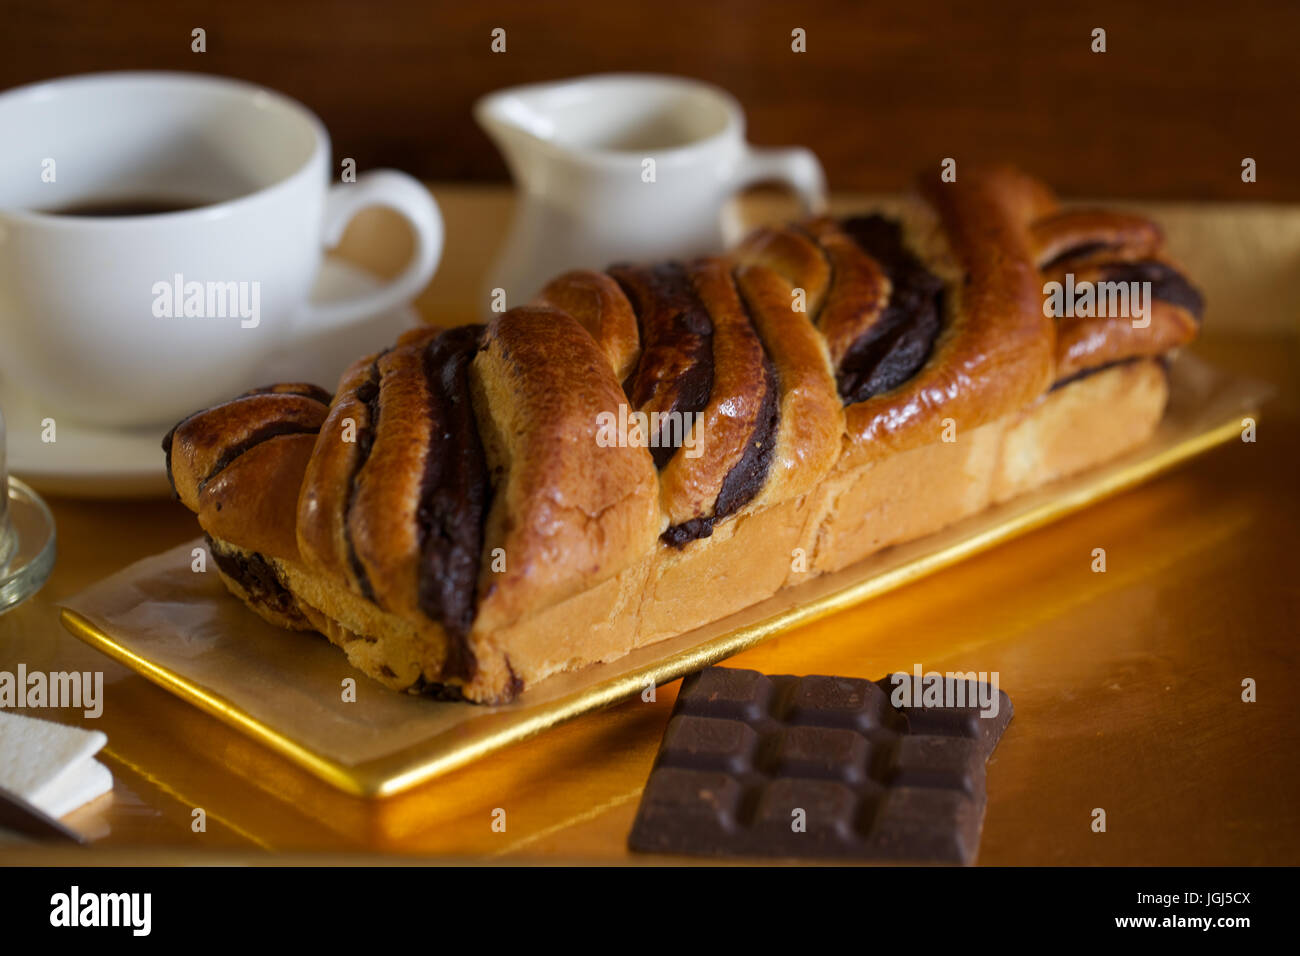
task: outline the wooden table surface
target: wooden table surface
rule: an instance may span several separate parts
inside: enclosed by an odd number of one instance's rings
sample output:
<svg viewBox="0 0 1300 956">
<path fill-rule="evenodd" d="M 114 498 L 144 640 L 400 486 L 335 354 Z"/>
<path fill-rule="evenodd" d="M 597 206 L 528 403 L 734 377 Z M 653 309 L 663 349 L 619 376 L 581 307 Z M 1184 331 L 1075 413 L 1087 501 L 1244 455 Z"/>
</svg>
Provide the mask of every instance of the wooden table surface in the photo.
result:
<svg viewBox="0 0 1300 956">
<path fill-rule="evenodd" d="M 1295 325 L 1246 334 L 1226 320 L 1195 349 L 1214 362 L 1273 382 L 1279 391 L 1262 416 L 1256 443 L 1234 442 L 1148 484 L 903 589 L 777 638 L 727 662 L 769 672 L 842 674 L 874 678 L 894 669 L 997 670 L 1017 713 L 988 767 L 988 806 L 980 856 L 983 864 L 1300 864 L 1300 661 L 1297 653 L 1300 421 Z M 194 517 L 177 502 L 54 499 L 60 558 L 43 592 L 0 619 L 0 669 L 101 670 L 106 674 L 104 716 L 89 722 L 77 711 L 44 711 L 39 716 L 103 730 L 110 740 L 101 757 L 114 773 L 114 792 L 72 814 L 67 822 L 95 838 L 90 850 L 0 846 L 0 859 L 12 862 L 109 862 L 270 860 L 267 850 L 306 860 L 373 859 L 375 854 L 520 861 L 629 861 L 625 839 L 678 687 L 662 687 L 654 704 L 634 700 L 582 718 L 382 803 L 346 797 L 73 638 L 58 624 L 58 603 L 118 568 L 194 536 Z M 439 189 L 452 241 L 439 276 L 419 302 L 427 318 L 454 322 L 469 316 L 480 271 L 503 231 L 511 201 L 503 189 Z M 385 272 L 400 262 L 407 240 L 380 213 L 355 225 L 345 245 L 348 257 Z M 1091 551 L 1106 548 L 1107 573 L 1091 572 Z M 1241 701 L 1243 679 L 1257 681 L 1258 702 Z M 1107 810 L 1106 833 L 1091 830 L 1094 808 Z M 497 808 L 506 810 L 506 832 L 491 828 Z M 204 809 L 206 830 L 192 829 L 195 807 Z"/>
</svg>

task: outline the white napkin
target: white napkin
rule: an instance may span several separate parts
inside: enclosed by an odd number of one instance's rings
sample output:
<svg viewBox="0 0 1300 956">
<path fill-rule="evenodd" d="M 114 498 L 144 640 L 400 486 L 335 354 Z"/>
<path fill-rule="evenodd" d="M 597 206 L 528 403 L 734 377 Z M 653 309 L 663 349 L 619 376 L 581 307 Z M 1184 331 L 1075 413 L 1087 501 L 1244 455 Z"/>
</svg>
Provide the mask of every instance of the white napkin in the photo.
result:
<svg viewBox="0 0 1300 956">
<path fill-rule="evenodd" d="M 14 793 L 52 817 L 59 818 L 112 789 L 113 782 L 111 771 L 92 757 L 108 742 L 104 732 L 85 730 L 0 710 L 0 786 Z"/>
</svg>

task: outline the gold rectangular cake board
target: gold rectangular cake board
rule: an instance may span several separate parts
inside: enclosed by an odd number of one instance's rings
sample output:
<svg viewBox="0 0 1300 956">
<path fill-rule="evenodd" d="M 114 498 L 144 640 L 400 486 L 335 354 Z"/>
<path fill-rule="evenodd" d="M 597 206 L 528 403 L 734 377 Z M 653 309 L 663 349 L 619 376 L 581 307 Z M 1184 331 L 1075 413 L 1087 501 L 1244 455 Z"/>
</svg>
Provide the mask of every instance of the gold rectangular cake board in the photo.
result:
<svg viewBox="0 0 1300 956">
<path fill-rule="evenodd" d="M 852 567 L 785 590 L 769 600 L 697 631 L 636 650 L 624 659 L 553 678 L 541 685 L 569 683 L 575 689 L 530 705 L 528 692 L 513 705 L 472 711 L 452 728 L 382 757 L 351 764 L 326 756 L 184 675 L 139 655 L 76 611 L 64 607 L 61 620 L 74 635 L 190 703 L 243 732 L 334 787 L 361 797 L 389 797 L 563 722 L 641 693 L 651 683 L 664 684 L 792 629 L 918 579 L 1144 481 L 1218 445 L 1241 438 L 1243 417 L 1255 415 L 1260 391 L 1190 359 L 1194 374 L 1217 377 L 1209 407 L 1180 408 L 1177 388 L 1164 422 L 1149 445 L 1118 461 L 1066 479 L 968 519 L 924 539 L 892 547 Z M 463 706 L 429 700 L 428 707 Z"/>
</svg>

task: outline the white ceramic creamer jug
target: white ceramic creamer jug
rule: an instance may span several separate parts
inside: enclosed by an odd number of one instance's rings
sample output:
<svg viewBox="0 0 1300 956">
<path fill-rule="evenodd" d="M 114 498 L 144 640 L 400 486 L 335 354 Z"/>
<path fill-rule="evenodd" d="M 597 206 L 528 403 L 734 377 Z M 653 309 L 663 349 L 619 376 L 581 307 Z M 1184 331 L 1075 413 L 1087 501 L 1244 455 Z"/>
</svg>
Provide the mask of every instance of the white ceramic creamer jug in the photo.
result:
<svg viewBox="0 0 1300 956">
<path fill-rule="evenodd" d="M 500 149 L 519 190 L 513 226 L 488 277 L 487 289 L 504 289 L 508 307 L 524 303 L 555 275 L 572 268 L 600 268 L 615 262 L 679 258 L 721 251 L 724 241 L 722 216 L 726 201 L 737 191 L 757 182 L 783 182 L 794 189 L 811 212 L 825 205 L 825 178 L 816 156 L 806 148 L 754 148 L 744 140 L 744 114 L 733 96 L 711 85 L 679 77 L 636 74 L 608 74 L 510 88 L 486 96 L 475 104 L 475 118 Z"/>
</svg>

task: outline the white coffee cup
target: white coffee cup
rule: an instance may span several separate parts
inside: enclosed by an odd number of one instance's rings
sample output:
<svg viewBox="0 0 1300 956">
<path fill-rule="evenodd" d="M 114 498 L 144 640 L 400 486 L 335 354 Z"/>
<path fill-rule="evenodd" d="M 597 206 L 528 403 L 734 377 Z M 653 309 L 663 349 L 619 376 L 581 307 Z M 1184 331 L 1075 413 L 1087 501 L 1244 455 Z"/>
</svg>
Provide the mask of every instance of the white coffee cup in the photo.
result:
<svg viewBox="0 0 1300 956">
<path fill-rule="evenodd" d="M 56 414 L 104 425 L 161 425 L 260 383 L 248 380 L 257 366 L 311 330 L 345 325 L 411 301 L 432 277 L 443 246 L 443 224 L 437 205 L 419 181 L 393 170 L 366 172 L 331 187 L 331 146 L 325 127 L 311 111 L 287 97 L 240 81 L 196 74 L 112 73 L 71 77 L 0 93 L 0 373 Z M 416 249 L 404 272 L 369 295 L 321 306 L 307 301 L 326 248 L 337 243 L 352 216 L 366 206 L 390 206 L 410 221 Z M 65 215 L 59 209 L 134 200 L 174 200 L 204 203 L 181 211 L 136 215 Z"/>
<path fill-rule="evenodd" d="M 744 113 L 738 101 L 723 89 L 691 79 L 653 74 L 603 74 L 509 88 L 479 99 L 473 114 L 501 151 L 519 189 L 513 227 L 488 278 L 488 289 L 503 288 L 509 305 L 526 300 L 554 275 L 569 268 L 598 268 L 620 260 L 641 261 L 719 252 L 732 237 L 724 234 L 722 213 L 734 193 L 756 182 L 780 181 L 792 188 L 811 212 L 825 207 L 825 177 L 815 154 L 803 147 L 759 148 L 746 142 Z"/>
</svg>

